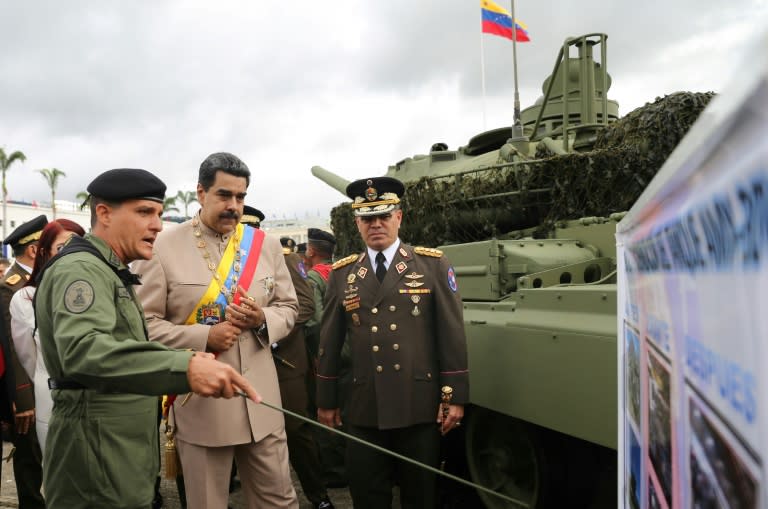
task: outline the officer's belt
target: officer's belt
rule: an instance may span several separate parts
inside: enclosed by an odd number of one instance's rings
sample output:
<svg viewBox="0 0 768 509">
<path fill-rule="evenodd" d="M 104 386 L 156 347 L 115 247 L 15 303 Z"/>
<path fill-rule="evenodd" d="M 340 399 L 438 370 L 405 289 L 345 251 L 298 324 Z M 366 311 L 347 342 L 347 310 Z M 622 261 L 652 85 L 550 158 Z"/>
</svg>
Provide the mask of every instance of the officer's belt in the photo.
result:
<svg viewBox="0 0 768 509">
<path fill-rule="evenodd" d="M 87 389 L 88 387 L 74 380 L 70 379 L 63 378 L 59 379 L 49 378 L 48 381 L 48 388 L 52 390 L 78 390 Z"/>
</svg>

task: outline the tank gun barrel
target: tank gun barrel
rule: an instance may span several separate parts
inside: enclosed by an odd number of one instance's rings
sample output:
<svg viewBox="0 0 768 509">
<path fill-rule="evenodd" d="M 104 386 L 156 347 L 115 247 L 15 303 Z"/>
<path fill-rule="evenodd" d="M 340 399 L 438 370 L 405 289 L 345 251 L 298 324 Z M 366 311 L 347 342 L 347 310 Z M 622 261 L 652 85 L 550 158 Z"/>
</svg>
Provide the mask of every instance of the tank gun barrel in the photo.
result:
<svg viewBox="0 0 768 509">
<path fill-rule="evenodd" d="M 312 166 L 311 171 L 314 176 L 346 196 L 346 188 L 350 182 L 334 173 L 327 170 L 319 166 Z"/>
</svg>

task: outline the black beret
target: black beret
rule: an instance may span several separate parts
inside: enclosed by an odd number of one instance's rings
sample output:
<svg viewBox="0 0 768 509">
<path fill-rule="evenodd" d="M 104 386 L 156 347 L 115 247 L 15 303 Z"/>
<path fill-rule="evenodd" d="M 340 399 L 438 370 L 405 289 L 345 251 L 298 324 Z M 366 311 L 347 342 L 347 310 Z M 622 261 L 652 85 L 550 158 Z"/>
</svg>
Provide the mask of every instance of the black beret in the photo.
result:
<svg viewBox="0 0 768 509">
<path fill-rule="evenodd" d="M 296 241 L 289 237 L 280 237 L 280 242 L 283 247 L 290 248 L 292 251 L 296 246 Z"/>
<path fill-rule="evenodd" d="M 40 215 L 20 225 L 3 240 L 3 244 L 12 246 L 13 247 L 24 245 L 39 240 L 42 231 L 48 222 L 45 215 Z"/>
<path fill-rule="evenodd" d="M 132 199 L 144 199 L 164 203 L 166 185 L 155 175 L 143 169 L 113 169 L 104 172 L 98 176 L 88 185 L 87 190 L 89 194 L 107 201 L 120 202 Z"/>
<path fill-rule="evenodd" d="M 308 238 L 310 242 L 326 242 L 335 245 L 336 241 L 334 236 L 330 233 L 320 229 L 316 228 L 308 228 Z"/>
<path fill-rule="evenodd" d="M 245 224 L 257 227 L 259 227 L 262 220 L 264 220 L 265 216 L 261 211 L 251 206 L 245 205 L 244 207 L 243 214 L 240 221 Z"/>
<path fill-rule="evenodd" d="M 389 213 L 399 207 L 400 199 L 404 192 L 404 186 L 402 182 L 392 177 L 374 177 L 366 179 L 360 179 L 349 184 L 346 189 L 347 196 L 353 200 L 352 208 L 356 216 L 369 216 L 380 215 Z"/>
<path fill-rule="evenodd" d="M 307 243 L 300 243 L 298 244 L 297 245 L 296 252 L 299 254 L 305 254 L 307 249 Z"/>
</svg>

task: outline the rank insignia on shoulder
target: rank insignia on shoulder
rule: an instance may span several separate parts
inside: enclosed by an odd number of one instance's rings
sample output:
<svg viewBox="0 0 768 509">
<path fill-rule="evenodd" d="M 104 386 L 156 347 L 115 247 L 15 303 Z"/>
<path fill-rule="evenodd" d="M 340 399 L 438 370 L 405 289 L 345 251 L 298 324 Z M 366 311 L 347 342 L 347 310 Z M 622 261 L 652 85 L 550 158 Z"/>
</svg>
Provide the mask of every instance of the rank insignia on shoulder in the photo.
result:
<svg viewBox="0 0 768 509">
<path fill-rule="evenodd" d="M 358 259 L 359 255 L 357 254 L 352 254 L 335 262 L 332 266 L 332 270 L 336 270 L 343 267 L 348 265 L 354 262 Z"/>
<path fill-rule="evenodd" d="M 439 258 L 443 256 L 443 252 L 440 250 L 432 248 L 420 247 L 415 247 L 414 250 L 415 253 L 421 255 Z"/>
<path fill-rule="evenodd" d="M 21 276 L 18 274 L 14 274 L 10 276 L 5 280 L 5 284 L 11 285 L 15 285 L 21 280 Z"/>
</svg>

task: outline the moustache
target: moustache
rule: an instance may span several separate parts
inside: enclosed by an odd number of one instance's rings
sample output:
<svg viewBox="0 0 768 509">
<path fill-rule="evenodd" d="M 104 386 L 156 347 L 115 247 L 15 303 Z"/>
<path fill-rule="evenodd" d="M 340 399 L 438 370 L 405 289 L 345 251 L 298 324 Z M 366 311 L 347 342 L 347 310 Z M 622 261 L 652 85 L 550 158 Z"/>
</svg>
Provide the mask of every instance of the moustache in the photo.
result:
<svg viewBox="0 0 768 509">
<path fill-rule="evenodd" d="M 240 215 L 235 211 L 223 211 L 219 216 L 220 218 L 225 219 L 232 219 L 239 220 Z"/>
</svg>

